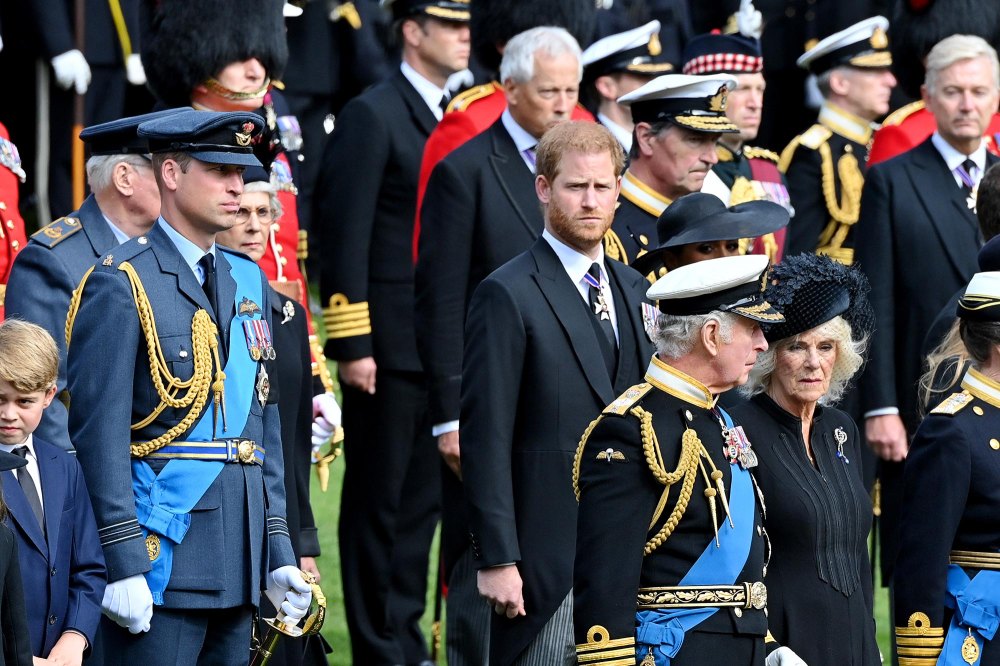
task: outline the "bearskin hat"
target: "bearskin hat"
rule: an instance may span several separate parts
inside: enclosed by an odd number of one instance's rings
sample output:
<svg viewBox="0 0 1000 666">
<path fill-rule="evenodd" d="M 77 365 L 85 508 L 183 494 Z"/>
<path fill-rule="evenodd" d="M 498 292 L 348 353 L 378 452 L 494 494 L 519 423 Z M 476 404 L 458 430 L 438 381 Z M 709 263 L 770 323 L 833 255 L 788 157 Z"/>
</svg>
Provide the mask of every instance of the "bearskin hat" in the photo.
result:
<svg viewBox="0 0 1000 666">
<path fill-rule="evenodd" d="M 150 89 L 157 98 L 169 106 L 189 105 L 193 87 L 214 76 L 228 64 L 254 58 L 260 60 L 272 80 L 282 76 L 288 57 L 288 50 L 282 12 L 283 0 L 142 0 L 142 20 L 141 56 Z"/>
<path fill-rule="evenodd" d="M 595 5 L 594 0 L 474 0 L 471 4 L 471 36 L 473 53 L 481 65 L 490 71 L 498 70 L 501 58 L 496 46 L 505 44 L 512 37 L 526 30 L 541 26 L 554 26 L 563 27 L 576 38 L 582 49 L 589 44 L 594 31 Z"/>
<path fill-rule="evenodd" d="M 890 24 L 890 38 L 893 61 L 893 71 L 903 91 L 910 97 L 919 98 L 925 72 L 921 62 L 936 43 L 949 36 L 956 34 L 974 35 L 982 37 L 996 49 L 1000 44 L 1000 3 L 977 0 L 905 0 L 898 4 L 896 13 Z"/>
</svg>

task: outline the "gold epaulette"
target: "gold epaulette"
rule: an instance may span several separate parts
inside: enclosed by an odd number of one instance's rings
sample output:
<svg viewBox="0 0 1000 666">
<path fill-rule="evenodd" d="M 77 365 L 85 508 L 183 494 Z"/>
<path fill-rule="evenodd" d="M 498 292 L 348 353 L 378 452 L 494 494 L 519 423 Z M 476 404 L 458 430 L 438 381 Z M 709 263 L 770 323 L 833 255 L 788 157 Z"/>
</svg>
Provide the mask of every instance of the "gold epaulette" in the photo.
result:
<svg viewBox="0 0 1000 666">
<path fill-rule="evenodd" d="M 328 338 L 335 339 L 372 334 L 368 301 L 351 304 L 344 294 L 337 293 L 331 296 L 328 302 L 328 307 L 324 309 L 323 316 Z"/>
<path fill-rule="evenodd" d="M 804 146 L 813 150 L 817 150 L 820 146 L 828 141 L 833 133 L 829 128 L 819 124 L 815 124 L 798 137 L 799 143 Z"/>
<path fill-rule="evenodd" d="M 950 395 L 930 411 L 931 414 L 954 415 L 973 402 L 975 398 L 967 391 L 962 391 Z"/>
<path fill-rule="evenodd" d="M 298 233 L 297 254 L 297 259 L 301 261 L 308 258 L 308 230 L 300 229 Z"/>
<path fill-rule="evenodd" d="M 725 146 L 720 143 L 716 143 L 716 154 L 718 158 L 719 162 L 730 162 L 734 160 L 735 156 L 733 152 L 729 148 Z"/>
<path fill-rule="evenodd" d="M 336 5 L 331 12 L 329 17 L 332 22 L 336 22 L 342 19 L 346 20 L 353 30 L 358 30 L 362 28 L 362 21 L 359 13 L 353 2 L 345 2 Z"/>
<path fill-rule="evenodd" d="M 628 263 L 627 253 L 621 239 L 613 229 L 609 228 L 606 232 L 603 239 L 605 255 L 609 258 L 626 263 Z"/>
<path fill-rule="evenodd" d="M 461 111 L 466 111 L 473 103 L 490 95 L 500 88 L 500 84 L 494 81 L 489 83 L 473 87 L 452 98 L 446 108 L 446 112 Z"/>
<path fill-rule="evenodd" d="M 899 108 L 888 115 L 883 122 L 881 126 L 896 125 L 900 125 L 907 118 L 914 113 L 924 108 L 925 104 L 921 99 Z"/>
<path fill-rule="evenodd" d="M 633 386 L 628 389 L 603 409 L 603 414 L 615 414 L 620 416 L 625 414 L 629 409 L 652 389 L 652 384 L 644 382 Z"/>
<path fill-rule="evenodd" d="M 588 642 L 576 645 L 576 650 L 579 663 L 583 666 L 634 666 L 636 661 L 634 636 L 612 639 L 607 629 L 599 625 L 594 625 L 587 632 Z"/>
<path fill-rule="evenodd" d="M 929 617 L 925 613 L 915 612 L 909 616 L 907 627 L 895 627 L 897 648 L 900 666 L 930 666 L 936 663 L 942 649 L 944 641 L 944 627 L 932 627 Z M 963 644 L 963 653 L 966 648 Z"/>
<path fill-rule="evenodd" d="M 59 243 L 82 229 L 79 219 L 71 216 L 66 216 L 56 220 L 32 234 L 31 238 L 37 242 L 45 246 L 50 248 L 55 246 Z"/>
<path fill-rule="evenodd" d="M 775 152 L 767 149 L 748 146 L 744 148 L 744 154 L 747 159 L 764 159 L 777 164 L 781 157 Z"/>
</svg>

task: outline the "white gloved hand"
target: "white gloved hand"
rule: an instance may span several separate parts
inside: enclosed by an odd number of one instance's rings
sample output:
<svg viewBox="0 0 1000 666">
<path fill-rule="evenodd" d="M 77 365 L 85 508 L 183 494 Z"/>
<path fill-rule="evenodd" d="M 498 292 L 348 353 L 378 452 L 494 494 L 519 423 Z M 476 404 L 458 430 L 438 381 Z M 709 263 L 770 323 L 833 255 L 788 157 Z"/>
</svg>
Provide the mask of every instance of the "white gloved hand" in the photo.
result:
<svg viewBox="0 0 1000 666">
<path fill-rule="evenodd" d="M 752 0 L 741 0 L 740 6 L 739 10 L 735 13 L 737 28 L 740 34 L 757 39 L 761 38 L 763 27 L 763 21 L 761 12 L 754 7 Z"/>
<path fill-rule="evenodd" d="M 126 76 L 127 80 L 131 85 L 140 86 L 145 84 L 147 80 L 141 58 L 140 54 L 133 53 L 129 55 L 126 61 Z"/>
<path fill-rule="evenodd" d="M 153 613 L 153 599 L 144 575 L 138 574 L 116 581 L 107 584 L 102 603 L 102 609 L 105 615 L 121 626 L 128 629 L 133 634 L 149 631 L 151 618 Z"/>
<path fill-rule="evenodd" d="M 341 424 L 342 418 L 341 409 L 332 393 L 328 392 L 313 397 L 313 412 L 314 420 L 312 426 L 312 432 L 311 443 L 314 449 L 320 447 L 330 439 L 336 430 Z"/>
<path fill-rule="evenodd" d="M 310 586 L 305 582 L 299 569 L 295 566 L 287 565 L 271 571 L 268 578 L 265 594 L 276 609 L 292 622 L 299 622 L 307 613 L 311 602 L 312 594 Z"/>
<path fill-rule="evenodd" d="M 73 87 L 78 95 L 85 94 L 91 81 L 91 70 L 83 54 L 77 48 L 53 57 L 51 62 L 58 85 L 66 91 Z"/>
<path fill-rule="evenodd" d="M 796 653 L 789 648 L 784 646 L 778 648 L 770 653 L 766 659 L 766 666 L 808 666 Z"/>
</svg>

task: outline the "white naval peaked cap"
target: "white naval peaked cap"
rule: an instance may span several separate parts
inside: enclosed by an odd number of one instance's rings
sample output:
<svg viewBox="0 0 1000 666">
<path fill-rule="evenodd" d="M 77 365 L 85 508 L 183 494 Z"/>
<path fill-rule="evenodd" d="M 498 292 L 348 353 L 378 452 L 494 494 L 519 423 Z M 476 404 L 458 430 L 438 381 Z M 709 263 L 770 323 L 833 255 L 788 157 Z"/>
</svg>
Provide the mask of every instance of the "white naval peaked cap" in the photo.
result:
<svg viewBox="0 0 1000 666">
<path fill-rule="evenodd" d="M 799 57 L 796 62 L 798 66 L 818 75 L 835 67 L 845 65 L 863 68 L 885 68 L 891 66 L 892 62 L 887 33 L 889 26 L 889 20 L 882 16 L 876 16 L 861 21 L 818 42 Z"/>
<path fill-rule="evenodd" d="M 728 74 L 700 75 L 668 74 L 656 78 L 637 89 L 619 98 L 618 103 L 630 106 L 634 123 L 645 122 L 651 123 L 669 120 L 694 131 L 738 133 L 740 129 L 726 117 L 726 112 L 728 92 L 736 87 L 738 79 Z"/>
<path fill-rule="evenodd" d="M 989 271 L 974 274 L 959 302 L 956 313 L 959 318 L 972 321 L 986 321 L 993 322 L 1000 321 L 1000 272 Z"/>
<path fill-rule="evenodd" d="M 652 38 L 659 33 L 661 25 L 658 20 L 652 20 L 644 25 L 627 31 L 607 36 L 595 42 L 583 51 L 581 58 L 581 62 L 584 67 L 591 65 L 611 56 L 634 49 L 644 49 L 648 55 L 659 55 L 651 52 L 649 45 Z"/>
</svg>

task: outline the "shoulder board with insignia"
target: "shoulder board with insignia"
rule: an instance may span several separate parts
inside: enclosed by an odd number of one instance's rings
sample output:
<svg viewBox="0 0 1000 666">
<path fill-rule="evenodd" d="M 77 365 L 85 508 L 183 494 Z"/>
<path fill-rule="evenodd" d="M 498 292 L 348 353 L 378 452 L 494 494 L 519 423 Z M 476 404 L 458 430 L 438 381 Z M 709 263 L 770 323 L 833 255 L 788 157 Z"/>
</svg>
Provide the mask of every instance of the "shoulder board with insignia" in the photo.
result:
<svg viewBox="0 0 1000 666">
<path fill-rule="evenodd" d="M 937 405 L 930 413 L 933 414 L 954 415 L 973 402 L 974 398 L 970 393 L 964 392 L 954 393 Z"/>
<path fill-rule="evenodd" d="M 776 163 L 779 161 L 779 156 L 776 152 L 762 148 L 748 146 L 744 148 L 744 155 L 749 159 L 764 159 Z"/>
<path fill-rule="evenodd" d="M 500 84 L 496 82 L 491 82 L 486 84 L 475 86 L 463 92 L 451 99 L 446 108 L 446 112 L 459 111 L 466 111 L 471 104 L 492 94 L 500 88 Z"/>
<path fill-rule="evenodd" d="M 652 385 L 645 382 L 630 387 L 603 410 L 602 414 L 615 414 L 620 416 L 624 414 L 647 393 L 651 390 Z"/>
<path fill-rule="evenodd" d="M 813 150 L 816 150 L 832 136 L 832 131 L 820 124 L 815 124 L 811 127 L 799 137 L 799 143 L 804 146 Z"/>
<path fill-rule="evenodd" d="M 925 104 L 921 99 L 899 108 L 888 115 L 883 122 L 881 126 L 894 125 L 900 125 L 907 118 L 914 113 L 924 108 Z"/>
<path fill-rule="evenodd" d="M 716 154 L 720 162 L 729 162 L 733 161 L 735 157 L 733 151 L 720 143 L 716 145 Z"/>
<path fill-rule="evenodd" d="M 40 229 L 31 236 L 32 240 L 47 247 L 52 248 L 62 241 L 81 230 L 82 226 L 78 218 L 70 216 L 66 216 L 58 219 Z"/>
</svg>

